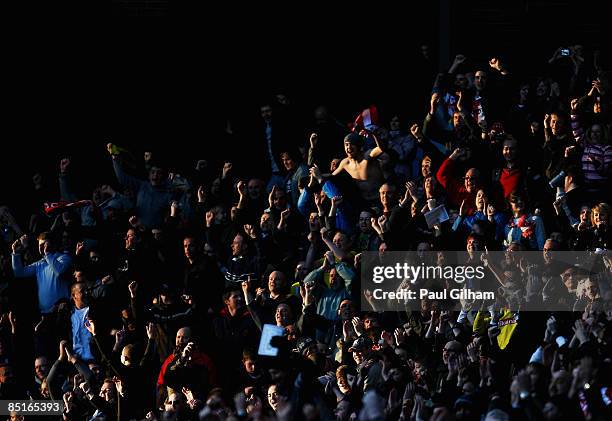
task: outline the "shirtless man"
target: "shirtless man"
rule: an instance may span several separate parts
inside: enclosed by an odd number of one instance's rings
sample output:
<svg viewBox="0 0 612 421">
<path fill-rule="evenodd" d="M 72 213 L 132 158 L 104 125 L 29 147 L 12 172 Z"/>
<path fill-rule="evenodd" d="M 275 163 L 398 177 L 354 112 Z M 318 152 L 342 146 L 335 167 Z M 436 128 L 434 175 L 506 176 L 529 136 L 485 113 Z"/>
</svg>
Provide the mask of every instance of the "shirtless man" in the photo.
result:
<svg viewBox="0 0 612 421">
<path fill-rule="evenodd" d="M 383 173 L 377 159 L 384 151 L 378 139 L 374 136 L 376 147 L 368 151 L 363 152 L 363 147 L 365 140 L 362 136 L 356 133 L 349 133 L 344 140 L 344 147 L 347 157 L 342 160 L 332 174 L 334 176 L 346 171 L 356 182 L 362 197 L 366 201 L 375 203 L 378 199 L 378 190 L 383 182 Z M 316 165 L 310 169 L 310 174 L 322 183 L 324 177 L 330 176 L 330 174 L 323 175 Z"/>
</svg>

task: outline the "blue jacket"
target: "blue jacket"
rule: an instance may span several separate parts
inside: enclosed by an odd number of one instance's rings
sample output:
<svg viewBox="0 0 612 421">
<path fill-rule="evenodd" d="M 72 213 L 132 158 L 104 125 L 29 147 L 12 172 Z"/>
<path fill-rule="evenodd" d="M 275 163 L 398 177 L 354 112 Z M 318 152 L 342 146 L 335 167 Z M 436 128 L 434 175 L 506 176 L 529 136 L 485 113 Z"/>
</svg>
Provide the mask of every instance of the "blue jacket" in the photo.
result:
<svg viewBox="0 0 612 421">
<path fill-rule="evenodd" d="M 120 164 L 117 160 L 113 160 L 113 165 L 115 173 L 119 182 L 125 187 L 131 188 L 134 192 L 136 197 L 136 213 L 142 224 L 148 228 L 160 227 L 163 223 L 165 213 L 170 210 L 170 202 L 176 198 L 170 187 L 170 183 L 168 182 L 161 186 L 153 187 L 149 181 L 139 179 L 124 172 Z"/>
<path fill-rule="evenodd" d="M 68 278 L 63 276 L 70 268 L 72 263 L 72 259 L 68 254 L 58 253 L 49 253 L 40 260 L 24 267 L 21 255 L 15 254 L 12 255 L 12 265 L 15 277 L 27 277 L 36 276 L 38 288 L 38 294 L 39 308 L 41 313 L 50 313 L 57 301 L 63 298 L 69 299 L 70 295 L 70 282 Z"/>
<path fill-rule="evenodd" d="M 344 287 L 340 287 L 335 289 L 328 288 L 323 285 L 325 285 L 323 280 L 324 272 L 322 268 L 315 269 L 305 277 L 304 282 L 315 281 L 320 286 L 316 292 L 317 296 L 316 312 L 327 319 L 334 321 L 338 319 L 338 311 L 340 303 L 346 299 L 351 299 L 350 290 L 353 279 L 355 275 L 354 271 L 345 263 L 340 263 L 335 266 L 339 276 L 341 276 L 345 283 Z"/>
</svg>

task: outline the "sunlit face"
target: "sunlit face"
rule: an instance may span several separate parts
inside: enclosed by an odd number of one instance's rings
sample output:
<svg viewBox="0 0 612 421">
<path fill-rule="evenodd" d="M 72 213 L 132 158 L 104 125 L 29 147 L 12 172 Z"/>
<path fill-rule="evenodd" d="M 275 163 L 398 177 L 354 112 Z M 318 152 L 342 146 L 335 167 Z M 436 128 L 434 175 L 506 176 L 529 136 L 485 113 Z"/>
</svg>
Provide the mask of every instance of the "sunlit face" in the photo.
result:
<svg viewBox="0 0 612 421">
<path fill-rule="evenodd" d="M 171 393 L 168 397 L 164 403 L 164 407 L 165 411 L 170 412 L 180 412 L 184 407 L 185 401 L 184 396 L 176 393 Z"/>
<path fill-rule="evenodd" d="M 421 363 L 417 361 L 415 361 L 413 371 L 413 375 L 416 381 L 418 382 L 419 380 L 427 375 L 427 370 L 425 366 Z"/>
<path fill-rule="evenodd" d="M 477 170 L 473 168 L 466 172 L 464 179 L 464 185 L 466 189 L 469 193 L 473 193 L 476 189 L 478 184 L 479 174 Z"/>
<path fill-rule="evenodd" d="M 46 399 L 50 399 L 50 394 L 48 386 L 46 379 L 41 382 L 40 391 L 41 395 Z"/>
<path fill-rule="evenodd" d="M 319 230 L 321 226 L 320 222 L 320 218 L 317 212 L 311 212 L 309 216 L 309 227 L 310 231 L 317 231 Z"/>
<path fill-rule="evenodd" d="M 337 377 L 337 385 L 341 393 L 346 394 L 350 393 L 351 389 L 348 380 L 342 375 L 341 375 Z"/>
<path fill-rule="evenodd" d="M 600 226 L 602 224 L 607 224 L 608 217 L 607 213 L 602 211 L 598 209 L 594 209 L 596 210 L 593 210 L 593 220 L 596 226 Z"/>
<path fill-rule="evenodd" d="M 295 169 L 296 165 L 295 161 L 286 153 L 281 154 L 281 159 L 282 163 L 287 171 L 291 171 Z"/>
<path fill-rule="evenodd" d="M 47 375 L 49 371 L 49 369 L 48 362 L 46 357 L 38 357 L 35 361 L 35 372 L 36 376 L 39 380 L 43 380 Z"/>
<path fill-rule="evenodd" d="M 421 173 L 424 178 L 431 176 L 431 160 L 423 160 L 421 163 Z"/>
<path fill-rule="evenodd" d="M 337 232 L 333 238 L 333 242 L 335 246 L 344 251 L 348 251 L 349 247 L 349 242 L 348 237 L 344 234 L 340 232 Z"/>
<path fill-rule="evenodd" d="M 191 339 L 191 333 L 189 329 L 187 328 L 182 328 L 177 331 L 175 341 L 175 345 L 178 347 L 184 347 Z"/>
<path fill-rule="evenodd" d="M 463 121 L 460 114 L 457 112 L 456 111 L 453 115 L 453 126 L 455 129 L 459 129 L 463 125 Z"/>
<path fill-rule="evenodd" d="M 388 184 L 384 184 L 380 187 L 379 192 L 380 200 L 383 205 L 383 206 L 387 207 L 392 205 L 392 202 L 394 193 L 394 189 L 390 186 Z"/>
<path fill-rule="evenodd" d="M 349 141 L 344 141 L 344 149 L 346 154 L 348 158 L 353 158 L 358 154 L 359 150 L 359 148 L 354 144 Z"/>
<path fill-rule="evenodd" d="M 471 252 L 478 251 L 482 250 L 482 246 L 479 240 L 475 238 L 471 237 L 467 240 L 466 248 L 468 252 Z"/>
<path fill-rule="evenodd" d="M 594 114 L 598 114 L 601 113 L 602 108 L 601 107 L 601 103 L 599 100 L 595 100 L 593 103 L 593 112 Z"/>
<path fill-rule="evenodd" d="M 250 374 L 253 374 L 256 370 L 256 362 L 252 359 L 247 359 L 243 361 L 243 364 L 246 372 Z"/>
<path fill-rule="evenodd" d="M 552 114 L 550 118 L 550 126 L 552 134 L 556 136 L 562 133 L 564 126 L 564 121 L 556 114 Z"/>
<path fill-rule="evenodd" d="M 235 236 L 231 246 L 232 254 L 234 256 L 240 256 L 244 249 L 244 239 L 241 234 L 240 236 L 239 234 Z"/>
<path fill-rule="evenodd" d="M 129 250 L 135 248 L 137 241 L 136 233 L 134 229 L 129 229 L 126 234 L 125 239 L 125 248 Z"/>
<path fill-rule="evenodd" d="M 275 314 L 275 319 L 277 326 L 281 326 L 285 327 L 291 324 L 292 316 L 291 308 L 286 304 L 278 304 Z"/>
<path fill-rule="evenodd" d="M 367 330 L 371 329 L 375 327 L 380 327 L 380 324 L 378 319 L 374 317 L 366 317 L 364 320 L 364 328 Z"/>
<path fill-rule="evenodd" d="M 478 210 L 483 211 L 484 211 L 484 207 L 486 199 L 486 196 L 484 190 L 480 189 L 477 193 L 476 198 L 476 206 Z"/>
<path fill-rule="evenodd" d="M 364 350 L 354 350 L 352 353 L 353 358 L 355 362 L 357 365 L 361 364 L 366 356 Z"/>
<path fill-rule="evenodd" d="M 243 295 L 238 291 L 233 291 L 228 298 L 224 302 L 227 307 L 232 310 L 240 309 L 243 305 Z"/>
<path fill-rule="evenodd" d="M 110 382 L 105 382 L 102 386 L 100 390 L 99 396 L 108 402 L 113 400 L 114 398 L 115 387 L 114 383 Z"/>
<path fill-rule="evenodd" d="M 85 301 L 85 297 L 83 284 L 76 283 L 72 288 L 71 291 L 71 297 L 76 307 L 80 309 L 84 307 Z"/>
<path fill-rule="evenodd" d="M 122 350 L 121 356 L 120 358 L 121 362 L 123 365 L 128 367 L 132 365 L 132 353 L 129 347 L 125 346 Z"/>
<path fill-rule="evenodd" d="M 382 256 L 386 254 L 388 248 L 387 247 L 386 243 L 381 243 L 379 247 L 379 256 Z"/>
<path fill-rule="evenodd" d="M 269 404 L 272 409 L 276 412 L 279 408 L 281 406 L 286 402 L 287 398 L 278 393 L 277 385 L 271 385 L 268 389 L 267 395 Z"/>
<path fill-rule="evenodd" d="M 39 253 L 42 255 L 44 255 L 45 242 L 46 243 L 48 242 L 45 240 L 38 240 L 38 245 Z"/>
<path fill-rule="evenodd" d="M 283 273 L 279 271 L 274 271 L 269 275 L 268 284 L 268 288 L 271 293 L 275 293 L 276 294 L 280 292 L 280 291 L 283 287 L 285 283 L 285 281 Z"/>
<path fill-rule="evenodd" d="M 192 238 L 185 238 L 183 241 L 183 246 L 184 256 L 188 259 L 192 259 L 195 257 L 196 253 L 196 244 L 194 239 Z"/>
</svg>

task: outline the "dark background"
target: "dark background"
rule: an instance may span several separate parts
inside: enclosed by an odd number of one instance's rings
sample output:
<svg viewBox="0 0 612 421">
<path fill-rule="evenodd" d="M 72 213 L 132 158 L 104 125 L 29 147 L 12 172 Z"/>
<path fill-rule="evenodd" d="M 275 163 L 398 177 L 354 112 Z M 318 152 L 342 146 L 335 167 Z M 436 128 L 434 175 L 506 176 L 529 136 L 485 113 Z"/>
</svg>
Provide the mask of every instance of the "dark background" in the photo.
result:
<svg viewBox="0 0 612 421">
<path fill-rule="evenodd" d="M 339 11 L 316 5 L 268 9 L 231 4 L 214 8 L 209 4 L 189 5 L 160 0 L 113 0 L 80 11 L 97 19 L 79 21 L 75 30 L 58 26 L 15 47 L 15 59 L 7 62 L 5 129 L 1 200 L 16 208 L 31 191 L 31 175 L 38 170 L 55 186 L 59 158 L 69 154 L 83 177 L 83 192 L 96 182 L 113 176 L 104 147 L 108 140 L 140 152 L 151 144 L 178 166 L 199 158 L 212 159 L 225 144 L 224 129 L 227 115 L 256 120 L 259 105 L 270 94 L 285 92 L 309 116 L 314 106 L 327 103 L 340 119 L 350 121 L 359 110 L 373 102 L 383 109 L 403 110 L 409 118 L 422 118 L 431 82 L 419 63 L 419 45 L 430 44 L 435 62 L 445 71 L 456 53 L 466 54 L 474 66 L 485 63 L 492 53 L 505 58 L 513 71 L 532 76 L 541 74 L 544 64 L 558 47 L 581 42 L 589 55 L 594 49 L 609 50 L 602 31 L 603 13 L 596 1 L 451 2 L 447 0 L 413 3 L 391 7 L 358 5 Z"/>
</svg>

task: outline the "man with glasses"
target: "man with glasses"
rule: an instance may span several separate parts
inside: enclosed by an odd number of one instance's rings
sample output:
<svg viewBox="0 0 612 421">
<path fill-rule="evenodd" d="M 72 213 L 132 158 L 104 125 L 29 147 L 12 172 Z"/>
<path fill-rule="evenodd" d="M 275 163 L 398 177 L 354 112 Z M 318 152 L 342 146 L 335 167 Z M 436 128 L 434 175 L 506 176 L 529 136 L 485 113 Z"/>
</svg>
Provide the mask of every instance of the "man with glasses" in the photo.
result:
<svg viewBox="0 0 612 421">
<path fill-rule="evenodd" d="M 437 173 L 437 180 L 447 190 L 448 203 L 458 208 L 463 204 L 467 216 L 472 215 L 476 210 L 476 195 L 481 185 L 480 178 L 480 171 L 474 167 L 467 170 L 463 179 L 463 183 L 457 181 L 456 177 L 457 167 L 456 162 L 463 160 L 467 157 L 467 152 L 465 148 L 457 148 L 442 164 Z"/>
</svg>

